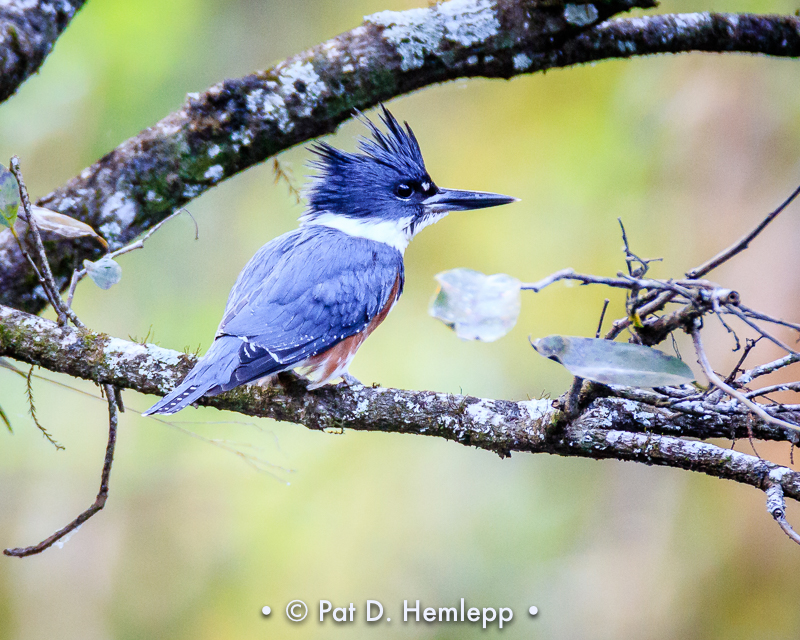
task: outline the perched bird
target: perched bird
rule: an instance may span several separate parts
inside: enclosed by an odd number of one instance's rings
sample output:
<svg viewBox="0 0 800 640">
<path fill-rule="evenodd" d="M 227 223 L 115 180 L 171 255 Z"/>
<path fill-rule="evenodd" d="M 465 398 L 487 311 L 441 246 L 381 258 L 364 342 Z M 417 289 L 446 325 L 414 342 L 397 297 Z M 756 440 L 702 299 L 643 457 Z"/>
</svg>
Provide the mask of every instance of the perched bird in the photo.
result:
<svg viewBox="0 0 800 640">
<path fill-rule="evenodd" d="M 318 170 L 309 192 L 308 205 L 298 228 L 267 243 L 254 256 L 239 275 L 230 295 L 213 344 L 178 387 L 143 414 L 173 414 L 203 396 L 213 395 L 294 368 L 309 376 L 311 390 L 340 377 L 350 378 L 346 370 L 359 347 L 386 317 L 404 289 L 403 251 L 417 232 L 454 211 L 477 209 L 511 203 L 516 198 L 490 193 L 437 188 L 426 170 L 418 143 L 407 122 L 403 128 L 384 106 L 381 117 L 386 133 L 364 117 L 373 139 L 359 140 L 360 153 L 347 153 L 320 142 L 311 147 L 317 158 L 311 165 Z"/>
</svg>

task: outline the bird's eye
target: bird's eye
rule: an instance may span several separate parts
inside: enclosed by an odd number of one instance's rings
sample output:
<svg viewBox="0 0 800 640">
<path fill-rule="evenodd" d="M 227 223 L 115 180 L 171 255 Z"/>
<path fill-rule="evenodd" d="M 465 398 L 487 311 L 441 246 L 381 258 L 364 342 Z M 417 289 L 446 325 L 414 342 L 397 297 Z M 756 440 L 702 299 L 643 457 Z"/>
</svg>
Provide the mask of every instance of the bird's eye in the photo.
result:
<svg viewBox="0 0 800 640">
<path fill-rule="evenodd" d="M 411 186 L 405 183 L 401 183 L 395 188 L 395 193 L 398 197 L 402 199 L 406 199 L 410 198 L 413 193 L 413 190 Z"/>
</svg>

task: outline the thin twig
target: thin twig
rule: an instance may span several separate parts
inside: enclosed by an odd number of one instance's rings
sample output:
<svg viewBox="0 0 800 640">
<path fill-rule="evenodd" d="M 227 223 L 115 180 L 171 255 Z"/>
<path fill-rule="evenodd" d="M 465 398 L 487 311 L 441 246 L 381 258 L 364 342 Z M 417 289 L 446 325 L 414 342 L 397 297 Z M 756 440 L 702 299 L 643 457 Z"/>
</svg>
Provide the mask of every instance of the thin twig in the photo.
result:
<svg viewBox="0 0 800 640">
<path fill-rule="evenodd" d="M 5 549 L 4 554 L 8 556 L 25 557 L 40 553 L 80 527 L 84 523 L 104 507 L 108 497 L 109 489 L 109 480 L 114 453 L 118 421 L 118 414 L 114 388 L 110 385 L 103 385 L 107 400 L 109 416 L 109 435 L 101 478 L 100 489 L 93 504 L 70 523 L 38 544 L 24 548 Z"/>
<path fill-rule="evenodd" d="M 580 396 L 584 380 L 582 377 L 575 376 L 568 394 L 566 404 L 566 414 L 571 419 L 575 418 L 579 413 L 580 409 Z"/>
<path fill-rule="evenodd" d="M 274 183 L 276 184 L 281 181 L 285 182 L 290 193 L 295 199 L 297 204 L 302 203 L 302 194 L 300 189 L 296 185 L 293 177 L 290 171 L 284 168 L 276 155 L 273 160 Z"/>
<path fill-rule="evenodd" d="M 750 370 L 743 373 L 736 381 L 737 385 L 741 386 L 749 384 L 754 379 L 761 376 L 770 374 L 785 367 L 800 361 L 800 354 L 796 353 L 791 353 L 772 362 L 757 366 Z"/>
<path fill-rule="evenodd" d="M 750 319 L 734 305 L 726 305 L 726 310 L 730 313 L 736 316 L 766 339 L 772 342 L 782 349 L 791 354 L 797 353 L 798 352 L 767 332 Z"/>
<path fill-rule="evenodd" d="M 651 279 L 644 279 L 627 276 L 613 278 L 575 273 L 574 269 L 568 268 L 554 273 L 538 282 L 530 283 L 524 283 L 519 287 L 523 290 L 531 290 L 537 293 L 546 287 L 560 280 L 573 280 L 585 284 L 597 284 L 629 290 L 650 289 L 664 290 L 673 293 L 684 293 L 688 294 L 688 290 L 677 288 L 675 284 L 671 282 Z"/>
<path fill-rule="evenodd" d="M 800 391 L 800 382 L 790 382 L 786 383 L 781 383 L 768 386 L 746 393 L 746 397 L 753 398 L 773 393 L 785 391 Z"/>
<path fill-rule="evenodd" d="M 705 275 L 742 251 L 748 247 L 750 242 L 758 236 L 766 227 L 771 222 L 800 194 L 800 185 L 779 207 L 765 217 L 753 230 L 738 241 L 706 262 L 702 265 L 693 269 L 686 273 L 688 278 L 698 278 Z"/>
<path fill-rule="evenodd" d="M 655 312 L 659 311 L 677 295 L 674 291 L 666 291 L 661 293 L 650 302 L 638 308 L 637 311 L 640 317 L 645 317 Z M 632 325 L 632 321 L 630 317 L 625 317 L 614 322 L 610 331 L 606 334 L 605 339 L 612 340 L 618 336 L 623 331 Z"/>
<path fill-rule="evenodd" d="M 709 363 L 704 350 L 700 336 L 699 330 L 696 325 L 690 332 L 698 358 L 698 362 L 711 383 L 746 406 L 760 417 L 764 421 L 770 424 L 790 429 L 794 431 L 800 431 L 800 426 L 781 420 L 772 416 L 764 410 L 764 408 L 749 399 L 743 394 L 724 382 L 713 370 Z"/>
<path fill-rule="evenodd" d="M 775 472 L 770 472 L 770 481 L 765 491 L 767 499 L 767 511 L 776 521 L 787 536 L 799 545 L 800 543 L 800 535 L 797 534 L 785 518 L 786 509 L 783 488 L 778 477 L 774 478 Z"/>
<path fill-rule="evenodd" d="M 602 309 L 596 333 L 596 338 L 599 339 L 605 315 L 610 302 L 609 298 L 606 298 Z"/>
<path fill-rule="evenodd" d="M 746 248 L 751 241 L 778 215 L 800 194 L 800 186 L 778 208 L 767 216 L 753 231 L 733 245 L 702 265 L 691 270 L 686 273 L 687 278 L 691 280 L 697 280 L 739 253 Z M 638 309 L 640 316 L 645 316 L 661 309 L 676 296 L 675 292 L 664 292 L 648 303 Z M 631 317 L 626 317 L 613 322 L 612 329 L 606 334 L 605 339 L 614 339 L 632 324 Z"/>
<path fill-rule="evenodd" d="M 115 251 L 106 254 L 106 257 L 113 259 L 121 255 L 143 248 L 146 241 L 166 223 L 181 213 L 185 212 L 189 215 L 195 226 L 195 240 L 199 240 L 199 228 L 197 223 L 192 214 L 185 208 L 180 208 L 151 228 L 145 235 L 131 243 Z M 66 305 L 68 309 L 72 309 L 72 304 L 77 285 L 88 273 L 87 269 L 74 269 L 71 279 L 68 291 Z"/>
<path fill-rule="evenodd" d="M 719 310 L 715 309 L 714 311 L 715 315 L 721 324 L 726 330 L 729 334 L 733 336 L 735 343 L 735 347 L 731 350 L 734 352 L 738 351 L 742 347 L 738 336 L 735 330 L 726 323 L 722 314 Z"/>
<path fill-rule="evenodd" d="M 10 161 L 10 170 L 16 178 L 18 183 L 20 196 L 28 226 L 32 233 L 41 266 L 41 273 L 37 268 L 37 274 L 48 298 L 59 318 L 59 324 L 63 326 L 68 318 L 78 327 L 84 327 L 83 323 L 77 317 L 64 303 L 61 297 L 50 266 L 36 221 L 33 215 L 28 192 L 22 174 L 18 157 L 13 155 Z M 27 252 L 20 242 L 20 249 L 27 254 Z M 30 263 L 34 262 L 32 258 L 28 256 Z"/>
<path fill-rule="evenodd" d="M 741 304 L 737 306 L 749 317 L 760 320 L 787 327 L 799 332 L 800 332 L 800 324 L 791 322 L 776 318 L 770 316 L 756 311 Z"/>
<path fill-rule="evenodd" d="M 746 359 L 752 350 L 761 339 L 761 337 L 754 340 L 749 338 L 745 339 L 745 347 L 737 363 L 733 368 L 731 372 L 725 380 L 726 384 L 731 384 L 734 380 Z"/>
<path fill-rule="evenodd" d="M 648 259 L 643 259 L 631 252 L 625 228 L 621 219 L 618 216 L 618 222 L 621 229 L 624 246 L 626 264 L 628 269 L 629 276 L 633 278 L 640 278 L 646 274 L 649 269 L 649 263 L 655 261 L 662 261 L 662 258 Z M 638 263 L 642 266 L 636 269 L 631 268 L 634 262 Z"/>
<path fill-rule="evenodd" d="M 32 379 L 34 368 L 32 365 L 26 377 L 26 395 L 29 407 L 29 414 L 37 428 L 41 431 L 45 438 L 58 450 L 63 450 L 66 448 L 54 439 L 54 438 L 44 426 L 40 423 L 36 414 L 32 385 Z"/>
<path fill-rule="evenodd" d="M 45 251 L 39 230 L 33 214 L 27 187 L 23 178 L 20 165 L 19 159 L 16 155 L 11 157 L 9 167 L 11 172 L 17 180 L 20 197 L 27 224 L 32 233 L 41 266 L 42 273 L 44 280 L 43 284 L 51 298 L 58 298 L 58 288 L 55 283 Z M 58 304 L 51 299 L 51 304 L 55 307 L 55 311 L 61 315 L 61 311 L 58 307 Z"/>
</svg>

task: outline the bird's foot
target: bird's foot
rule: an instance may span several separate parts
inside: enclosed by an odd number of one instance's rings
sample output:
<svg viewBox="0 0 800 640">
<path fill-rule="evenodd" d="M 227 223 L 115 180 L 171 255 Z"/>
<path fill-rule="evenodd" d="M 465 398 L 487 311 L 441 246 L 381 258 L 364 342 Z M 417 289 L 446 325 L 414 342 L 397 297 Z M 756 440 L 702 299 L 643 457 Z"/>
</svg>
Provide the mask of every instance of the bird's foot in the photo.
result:
<svg viewBox="0 0 800 640">
<path fill-rule="evenodd" d="M 341 377 L 344 384 L 351 388 L 360 387 L 362 388 L 366 386 L 359 380 L 352 375 L 348 373 L 344 373 Z"/>
<path fill-rule="evenodd" d="M 270 374 L 272 375 L 265 376 L 254 381 L 249 384 L 265 389 L 276 386 L 278 381 L 277 380 L 277 374 Z"/>
</svg>

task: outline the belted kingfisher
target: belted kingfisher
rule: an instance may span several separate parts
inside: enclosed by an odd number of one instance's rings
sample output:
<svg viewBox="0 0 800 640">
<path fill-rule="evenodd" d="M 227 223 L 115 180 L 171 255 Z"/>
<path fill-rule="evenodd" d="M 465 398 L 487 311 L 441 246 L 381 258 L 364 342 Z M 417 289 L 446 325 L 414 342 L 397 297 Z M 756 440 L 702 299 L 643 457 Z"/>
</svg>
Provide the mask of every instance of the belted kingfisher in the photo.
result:
<svg viewBox="0 0 800 640">
<path fill-rule="evenodd" d="M 381 117 L 386 133 L 364 117 L 373 139 L 359 139 L 360 154 L 341 151 L 323 142 L 310 147 L 318 158 L 311 165 L 318 170 L 309 192 L 308 207 L 300 219 L 299 228 L 267 242 L 242 270 L 231 292 L 213 344 L 177 388 L 142 414 L 173 414 L 203 396 L 210 396 L 296 367 L 310 378 L 312 390 L 347 374 L 348 365 L 361 345 L 385 318 L 402 293 L 404 282 L 403 252 L 412 238 L 422 229 L 454 211 L 485 208 L 513 202 L 515 198 L 492 193 L 452 190 L 437 187 L 427 172 L 417 140 L 406 122 L 404 129 L 384 106 Z"/>
</svg>

